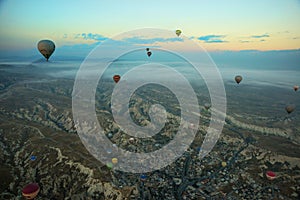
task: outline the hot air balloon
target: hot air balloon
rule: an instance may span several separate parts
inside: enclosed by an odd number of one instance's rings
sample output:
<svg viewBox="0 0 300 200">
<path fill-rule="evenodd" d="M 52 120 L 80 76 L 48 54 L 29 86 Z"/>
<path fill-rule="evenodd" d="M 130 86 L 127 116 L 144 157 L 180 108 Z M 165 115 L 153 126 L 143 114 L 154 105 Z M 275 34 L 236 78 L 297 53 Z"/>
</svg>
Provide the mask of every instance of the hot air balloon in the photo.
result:
<svg viewBox="0 0 300 200">
<path fill-rule="evenodd" d="M 116 158 L 112 158 L 112 162 L 113 164 L 117 164 L 118 163 L 118 159 Z"/>
<path fill-rule="evenodd" d="M 147 53 L 147 54 L 149 58 L 152 54 L 149 50 Z"/>
<path fill-rule="evenodd" d="M 135 140 L 132 136 L 130 139 L 129 137 L 129 142 L 130 144 L 134 144 Z"/>
<path fill-rule="evenodd" d="M 286 110 L 288 114 L 292 113 L 294 111 L 295 107 L 294 105 L 289 105 L 285 107 Z"/>
<path fill-rule="evenodd" d="M 112 150 L 108 148 L 107 150 L 106 148 L 106 152 L 109 154 L 112 153 Z"/>
<path fill-rule="evenodd" d="M 242 80 L 243 79 L 242 76 L 238 75 L 236 76 L 235 77 L 235 81 L 239 84 Z"/>
<path fill-rule="evenodd" d="M 181 36 L 179 35 L 183 32 L 181 30 L 177 30 L 175 31 L 177 36 Z"/>
<path fill-rule="evenodd" d="M 222 167 L 226 167 L 227 165 L 228 164 L 224 161 L 221 163 Z"/>
<path fill-rule="evenodd" d="M 42 40 L 40 41 L 39 41 L 37 46 L 39 51 L 47 60 L 48 62 L 48 60 L 54 51 L 55 50 L 55 46 L 54 42 L 53 42 L 49 40 Z"/>
<path fill-rule="evenodd" d="M 207 111 L 211 106 L 211 104 L 207 103 L 205 103 L 204 106 Z"/>
<path fill-rule="evenodd" d="M 267 171 L 266 174 L 267 179 L 270 180 L 274 180 L 276 178 L 276 174 L 272 171 Z"/>
<path fill-rule="evenodd" d="M 143 173 L 140 177 L 141 181 L 145 181 L 147 178 L 148 177 L 144 174 Z"/>
<path fill-rule="evenodd" d="M 105 165 L 110 169 L 114 168 L 113 167 L 113 164 L 109 162 Z"/>
<path fill-rule="evenodd" d="M 110 131 L 110 133 L 108 133 L 108 137 L 110 138 L 114 136 L 113 135 Z"/>
<path fill-rule="evenodd" d="M 39 185 L 36 183 L 31 183 L 27 185 L 22 189 L 22 195 L 27 199 L 34 199 L 38 194 L 40 190 Z"/>
<path fill-rule="evenodd" d="M 121 77 L 119 76 L 121 75 L 115 75 L 114 74 L 113 79 L 116 83 L 118 83 Z"/>
<path fill-rule="evenodd" d="M 195 127 L 195 126 L 192 122 L 190 125 L 189 123 L 189 128 L 192 129 L 196 128 Z"/>
<path fill-rule="evenodd" d="M 148 48 L 146 48 L 147 53 L 150 49 Z"/>
<path fill-rule="evenodd" d="M 298 87 L 300 86 L 296 85 L 293 87 L 295 92 L 296 91 L 300 88 Z"/>
<path fill-rule="evenodd" d="M 36 160 L 36 156 L 32 155 L 30 158 L 31 161 L 35 161 Z"/>
</svg>

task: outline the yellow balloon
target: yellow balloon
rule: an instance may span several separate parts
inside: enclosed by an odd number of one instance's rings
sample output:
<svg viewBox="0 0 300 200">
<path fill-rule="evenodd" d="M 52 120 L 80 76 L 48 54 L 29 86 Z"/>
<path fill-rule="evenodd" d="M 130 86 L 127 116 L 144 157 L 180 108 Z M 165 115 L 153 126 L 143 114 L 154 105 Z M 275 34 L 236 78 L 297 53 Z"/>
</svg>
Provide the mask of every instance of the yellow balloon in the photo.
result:
<svg viewBox="0 0 300 200">
<path fill-rule="evenodd" d="M 113 164 L 117 164 L 118 163 L 118 159 L 116 158 L 112 158 L 112 162 Z"/>
<path fill-rule="evenodd" d="M 227 163 L 223 161 L 222 164 L 221 162 L 222 167 L 226 167 L 227 165 Z"/>
</svg>

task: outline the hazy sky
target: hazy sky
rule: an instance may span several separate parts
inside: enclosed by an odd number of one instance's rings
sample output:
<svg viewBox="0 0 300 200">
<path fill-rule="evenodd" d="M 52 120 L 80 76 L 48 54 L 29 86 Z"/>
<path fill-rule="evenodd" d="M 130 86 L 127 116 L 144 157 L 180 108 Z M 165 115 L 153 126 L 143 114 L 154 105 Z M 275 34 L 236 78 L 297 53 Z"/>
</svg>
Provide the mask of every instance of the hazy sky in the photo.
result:
<svg viewBox="0 0 300 200">
<path fill-rule="evenodd" d="M 57 46 L 80 44 L 90 44 L 101 41 L 108 37 L 112 37 L 122 32 L 134 29 L 150 27 L 172 30 L 181 29 L 185 36 L 191 37 L 208 50 L 243 50 L 247 49 L 268 50 L 300 49 L 300 0 L 294 0 L 209 0 L 205 1 L 199 0 L 173 1 L 165 0 L 104 0 L 90 1 L 84 0 L 72 1 L 54 0 L 50 1 L 36 0 L 1 0 L 0 5 L 0 49 L 18 49 L 35 48 L 38 40 L 46 38 L 54 40 Z"/>
</svg>

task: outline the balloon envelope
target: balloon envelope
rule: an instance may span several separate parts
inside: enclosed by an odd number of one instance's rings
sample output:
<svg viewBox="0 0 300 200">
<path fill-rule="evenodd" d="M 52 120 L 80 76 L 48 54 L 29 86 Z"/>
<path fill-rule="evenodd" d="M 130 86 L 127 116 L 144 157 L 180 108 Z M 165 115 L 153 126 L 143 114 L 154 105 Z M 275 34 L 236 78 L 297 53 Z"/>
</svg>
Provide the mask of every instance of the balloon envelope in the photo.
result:
<svg viewBox="0 0 300 200">
<path fill-rule="evenodd" d="M 226 167 L 227 165 L 227 163 L 223 161 L 222 164 L 221 162 L 222 167 Z"/>
<path fill-rule="evenodd" d="M 106 152 L 109 154 L 112 153 L 112 150 L 108 148 L 107 150 L 106 148 Z"/>
<path fill-rule="evenodd" d="M 116 158 L 112 158 L 112 162 L 113 164 L 117 164 L 118 163 L 118 159 Z"/>
<path fill-rule="evenodd" d="M 180 35 L 182 31 L 180 30 L 176 30 L 176 35 L 179 36 L 180 36 Z"/>
<path fill-rule="evenodd" d="M 212 106 L 208 103 L 205 103 L 204 106 L 206 110 L 207 108 L 207 110 Z"/>
<path fill-rule="evenodd" d="M 35 161 L 36 160 L 36 156 L 32 155 L 30 158 L 30 160 Z"/>
<path fill-rule="evenodd" d="M 144 181 L 148 178 L 147 177 L 145 174 L 142 174 L 140 177 L 141 180 Z"/>
<path fill-rule="evenodd" d="M 31 183 L 27 185 L 22 189 L 22 195 L 27 199 L 34 199 L 38 194 L 40 190 L 40 189 L 37 183 Z"/>
<path fill-rule="evenodd" d="M 110 169 L 113 167 L 113 164 L 109 162 L 105 165 Z"/>
<path fill-rule="evenodd" d="M 242 80 L 243 79 L 242 76 L 238 75 L 236 76 L 235 77 L 235 81 L 239 84 Z"/>
<path fill-rule="evenodd" d="M 118 75 L 114 75 L 113 78 L 113 80 L 117 83 L 118 83 L 121 77 Z"/>
<path fill-rule="evenodd" d="M 40 41 L 39 41 L 37 46 L 39 51 L 47 60 L 48 62 L 48 60 L 54 51 L 55 50 L 55 46 L 54 42 L 53 42 L 50 40 L 42 40 Z"/>
<path fill-rule="evenodd" d="M 294 105 L 287 105 L 289 106 L 285 106 L 287 107 L 285 108 L 288 114 L 292 113 L 294 111 L 295 107 Z"/>
<path fill-rule="evenodd" d="M 274 180 L 276 178 L 276 174 L 272 171 L 267 171 L 266 173 L 266 177 L 270 180 Z"/>
<path fill-rule="evenodd" d="M 130 138 L 129 139 L 129 143 L 133 144 L 135 141 L 136 140 L 132 137 Z"/>
</svg>

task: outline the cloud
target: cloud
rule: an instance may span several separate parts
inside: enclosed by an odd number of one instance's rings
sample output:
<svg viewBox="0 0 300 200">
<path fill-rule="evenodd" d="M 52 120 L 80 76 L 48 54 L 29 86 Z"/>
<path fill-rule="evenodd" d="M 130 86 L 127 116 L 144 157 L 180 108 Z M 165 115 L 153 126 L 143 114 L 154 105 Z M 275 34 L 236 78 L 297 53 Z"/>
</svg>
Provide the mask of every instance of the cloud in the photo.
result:
<svg viewBox="0 0 300 200">
<path fill-rule="evenodd" d="M 241 40 L 238 42 L 243 43 L 248 43 L 252 41 L 247 40 Z"/>
<path fill-rule="evenodd" d="M 109 38 L 103 36 L 99 34 L 85 33 L 83 33 L 80 35 L 84 38 L 82 39 L 89 40 L 103 41 L 105 40 Z"/>
<path fill-rule="evenodd" d="M 287 69 L 295 70 L 299 70 L 300 56 L 299 58 L 300 49 L 278 50 L 268 50 L 266 51 L 250 49 L 248 50 L 243 50 L 235 51 L 231 50 L 225 51 L 220 51 L 210 52 L 210 55 L 218 67 L 219 66 L 236 66 L 240 68 L 251 69 L 270 69 L 289 70 Z"/>
<path fill-rule="evenodd" d="M 262 34 L 264 35 L 252 35 L 251 38 L 261 38 L 270 37 L 270 35 L 266 34 Z"/>
<path fill-rule="evenodd" d="M 100 34 L 86 33 L 79 33 L 74 35 L 74 39 L 79 39 L 90 40 L 99 41 L 103 41 L 107 39 L 108 39 L 108 38 Z M 68 35 L 66 34 L 64 34 L 63 38 L 67 38 Z"/>
<path fill-rule="evenodd" d="M 291 32 L 287 31 L 281 31 L 276 33 L 280 34 L 289 34 Z"/>
<path fill-rule="evenodd" d="M 81 34 L 77 33 L 79 34 L 75 34 L 74 37 L 74 39 L 76 39 L 80 38 Z"/>
<path fill-rule="evenodd" d="M 136 37 L 132 37 L 130 38 L 125 38 L 121 41 L 123 41 L 134 44 L 152 44 L 156 42 L 175 42 L 179 41 L 181 42 L 184 40 L 181 38 L 176 38 L 178 37 L 174 38 L 148 38 Z"/>
<path fill-rule="evenodd" d="M 228 42 L 226 41 L 221 39 L 225 37 L 224 35 L 207 35 L 205 36 L 201 36 L 197 39 L 203 41 L 206 43 L 219 43 Z"/>
<path fill-rule="evenodd" d="M 244 43 L 257 42 L 264 42 L 266 41 L 265 37 L 266 38 L 271 36 L 267 34 L 264 34 L 260 35 L 254 35 L 247 37 L 243 37 L 246 39 L 242 40 L 239 40 L 240 43 Z"/>
</svg>

